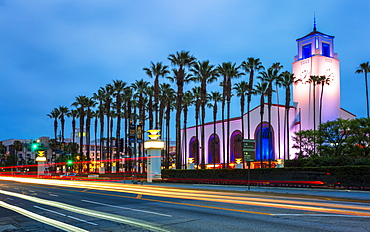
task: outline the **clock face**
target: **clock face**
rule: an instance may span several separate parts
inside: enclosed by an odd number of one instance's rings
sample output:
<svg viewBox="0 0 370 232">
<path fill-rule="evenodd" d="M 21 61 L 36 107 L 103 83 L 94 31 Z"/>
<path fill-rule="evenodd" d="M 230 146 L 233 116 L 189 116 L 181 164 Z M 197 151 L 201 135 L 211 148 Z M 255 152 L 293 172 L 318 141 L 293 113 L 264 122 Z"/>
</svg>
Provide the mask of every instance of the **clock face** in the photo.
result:
<svg viewBox="0 0 370 232">
<path fill-rule="evenodd" d="M 331 83 L 334 79 L 334 74 L 332 70 L 330 69 L 326 69 L 325 73 L 325 77 L 329 79 L 329 80 Z"/>
</svg>

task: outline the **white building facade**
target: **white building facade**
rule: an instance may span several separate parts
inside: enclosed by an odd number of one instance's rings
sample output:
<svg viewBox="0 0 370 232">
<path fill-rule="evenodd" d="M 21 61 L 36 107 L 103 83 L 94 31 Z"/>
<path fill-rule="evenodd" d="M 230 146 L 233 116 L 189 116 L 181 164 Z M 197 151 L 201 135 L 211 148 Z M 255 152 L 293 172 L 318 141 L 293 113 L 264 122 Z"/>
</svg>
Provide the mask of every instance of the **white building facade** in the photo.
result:
<svg viewBox="0 0 370 232">
<path fill-rule="evenodd" d="M 268 124 L 268 113 L 267 104 L 265 104 L 263 117 L 261 122 L 261 106 L 256 107 L 242 117 L 230 119 L 230 126 L 227 130 L 227 120 L 224 121 L 224 134 L 222 128 L 222 121 L 217 121 L 215 130 L 213 122 L 206 123 L 204 134 L 204 148 L 201 147 L 201 126 L 187 128 L 185 134 L 182 130 L 183 153 L 186 161 L 192 159 L 196 167 L 204 162 L 208 168 L 217 168 L 224 167 L 226 162 L 231 168 L 236 166 L 238 159 L 243 159 L 242 140 L 247 139 L 254 140 L 254 153 L 252 159 L 256 161 L 252 163 L 252 168 L 266 167 L 272 161 L 275 165 L 279 159 L 283 160 L 296 158 L 296 150 L 292 149 L 294 132 L 301 130 L 317 129 L 320 122 L 332 121 L 339 118 L 354 119 L 354 115 L 340 108 L 340 69 L 338 56 L 334 51 L 334 37 L 318 32 L 315 25 L 314 30 L 304 37 L 297 39 L 298 55 L 294 57 L 292 72 L 298 82 L 292 86 L 294 107 L 290 106 L 289 115 L 289 122 L 286 123 L 285 106 L 273 104 L 271 110 L 271 125 Z M 327 80 L 323 85 L 314 86 L 310 80 L 310 76 L 325 76 Z M 250 117 L 250 128 L 248 128 L 248 113 Z M 244 120 L 244 127 L 241 131 L 242 125 L 241 120 Z M 202 157 L 202 150 L 204 150 L 204 161 Z M 250 138 L 248 138 L 248 130 L 250 130 Z"/>
</svg>

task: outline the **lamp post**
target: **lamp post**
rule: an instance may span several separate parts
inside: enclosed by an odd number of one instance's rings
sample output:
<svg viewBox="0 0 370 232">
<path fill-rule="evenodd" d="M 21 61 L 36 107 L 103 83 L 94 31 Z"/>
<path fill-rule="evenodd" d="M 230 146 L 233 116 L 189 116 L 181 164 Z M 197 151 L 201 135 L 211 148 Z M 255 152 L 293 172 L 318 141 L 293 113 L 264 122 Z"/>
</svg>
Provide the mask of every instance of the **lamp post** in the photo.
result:
<svg viewBox="0 0 370 232">
<path fill-rule="evenodd" d="M 161 151 L 164 147 L 164 142 L 159 139 L 160 135 L 158 134 L 161 130 L 153 130 L 148 130 L 149 134 L 148 136 L 150 139 L 144 142 L 144 147 L 147 151 L 147 182 L 151 183 L 153 179 L 161 179 Z"/>
</svg>

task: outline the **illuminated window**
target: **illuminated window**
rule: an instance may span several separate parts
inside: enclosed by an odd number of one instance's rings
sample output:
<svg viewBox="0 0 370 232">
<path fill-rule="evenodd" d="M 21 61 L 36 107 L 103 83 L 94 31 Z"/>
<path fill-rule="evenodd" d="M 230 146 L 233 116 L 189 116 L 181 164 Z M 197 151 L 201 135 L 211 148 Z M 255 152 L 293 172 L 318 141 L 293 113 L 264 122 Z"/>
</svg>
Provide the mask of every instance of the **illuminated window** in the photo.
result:
<svg viewBox="0 0 370 232">
<path fill-rule="evenodd" d="M 302 59 L 305 59 L 311 57 L 312 53 L 311 52 L 311 44 L 306 44 L 308 45 L 304 45 L 302 48 Z"/>
<path fill-rule="evenodd" d="M 326 43 L 322 43 L 322 55 L 328 57 L 330 57 L 330 44 Z"/>
</svg>

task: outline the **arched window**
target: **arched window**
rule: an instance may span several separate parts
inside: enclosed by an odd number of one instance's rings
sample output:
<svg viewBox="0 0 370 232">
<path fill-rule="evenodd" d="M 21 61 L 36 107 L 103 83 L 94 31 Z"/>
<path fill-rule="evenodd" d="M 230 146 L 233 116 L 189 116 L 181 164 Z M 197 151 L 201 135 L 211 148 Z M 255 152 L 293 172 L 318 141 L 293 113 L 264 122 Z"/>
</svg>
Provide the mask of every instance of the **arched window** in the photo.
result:
<svg viewBox="0 0 370 232">
<path fill-rule="evenodd" d="M 234 131 L 231 136 L 230 141 L 230 162 L 235 162 L 235 159 L 240 158 L 242 158 L 242 142 L 243 140 L 242 135 L 240 131 Z"/>
<path fill-rule="evenodd" d="M 216 164 L 220 163 L 220 142 L 219 138 L 217 134 L 213 134 L 209 137 L 208 144 L 208 164 Z"/>
<path fill-rule="evenodd" d="M 268 123 L 262 123 L 262 127 L 261 128 L 261 123 L 256 129 L 255 134 L 256 152 L 255 157 L 256 155 L 256 160 L 270 160 L 268 159 L 273 160 L 275 159 L 274 144 L 274 135 L 272 125 L 271 127 L 271 131 L 269 128 Z M 262 159 L 261 157 L 262 154 Z"/>
<path fill-rule="evenodd" d="M 189 158 L 194 158 L 194 163 L 197 164 L 198 164 L 199 152 L 199 143 L 197 139 L 195 138 L 197 137 L 192 137 L 189 144 Z"/>
</svg>

